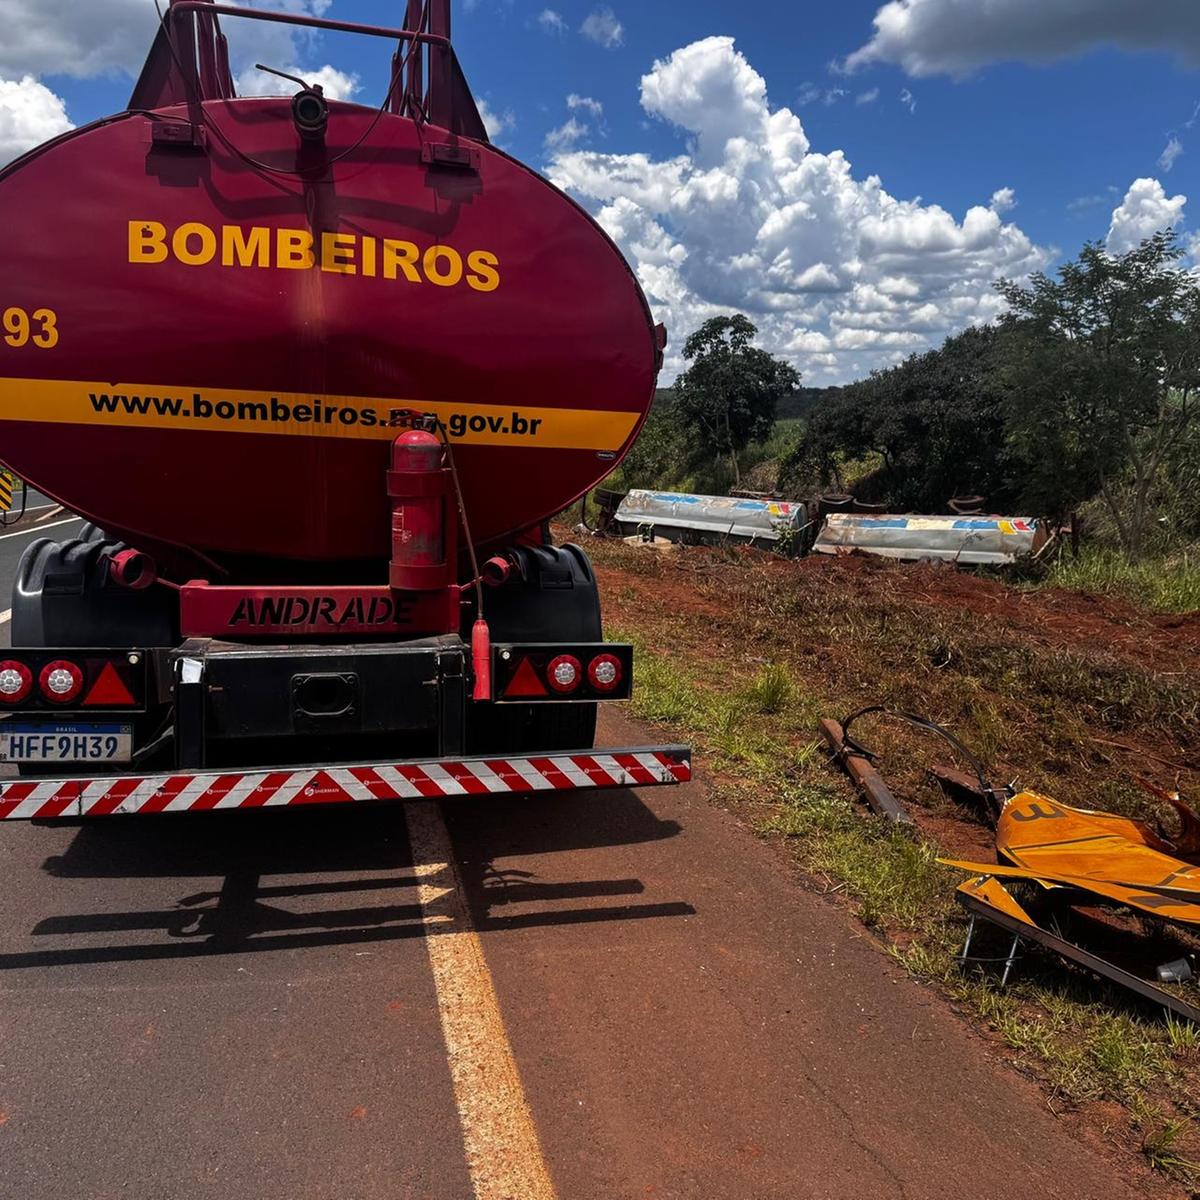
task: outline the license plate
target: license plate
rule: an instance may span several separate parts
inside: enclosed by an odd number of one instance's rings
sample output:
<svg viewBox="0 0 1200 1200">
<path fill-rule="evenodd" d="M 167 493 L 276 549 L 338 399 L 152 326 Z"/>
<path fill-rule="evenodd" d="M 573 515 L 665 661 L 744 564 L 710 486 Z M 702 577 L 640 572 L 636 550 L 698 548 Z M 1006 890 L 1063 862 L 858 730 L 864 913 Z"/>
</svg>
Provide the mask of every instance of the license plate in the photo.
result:
<svg viewBox="0 0 1200 1200">
<path fill-rule="evenodd" d="M 130 762 L 132 755 L 132 728 L 130 724 L 107 723 L 35 724 L 4 722 L 0 727 L 0 762 L 26 763 L 111 762 Z"/>
</svg>

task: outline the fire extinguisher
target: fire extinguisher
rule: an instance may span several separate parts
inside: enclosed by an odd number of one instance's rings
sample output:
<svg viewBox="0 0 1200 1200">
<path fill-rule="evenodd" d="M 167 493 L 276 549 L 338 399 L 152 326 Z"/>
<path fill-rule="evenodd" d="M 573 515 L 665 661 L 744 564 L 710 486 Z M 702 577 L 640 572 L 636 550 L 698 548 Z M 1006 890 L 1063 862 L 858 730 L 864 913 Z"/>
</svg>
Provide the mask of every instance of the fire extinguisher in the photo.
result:
<svg viewBox="0 0 1200 1200">
<path fill-rule="evenodd" d="M 427 591 L 453 586 L 455 569 L 447 550 L 449 520 L 453 517 L 450 474 L 445 465 L 443 443 L 434 433 L 421 429 L 410 429 L 393 440 L 387 491 L 391 500 L 392 556 L 390 566 L 390 586 L 396 590 Z"/>
<path fill-rule="evenodd" d="M 387 489 L 391 500 L 392 553 L 389 576 L 391 588 L 398 590 L 427 591 L 455 589 L 457 569 L 457 520 L 461 502 L 450 447 L 427 428 L 413 428 L 393 439 Z M 479 702 L 491 700 L 490 657 L 490 631 L 483 616 L 482 581 L 475 560 L 474 546 L 468 534 L 468 549 L 474 570 L 478 614 L 472 630 L 471 647 L 474 681 L 472 697 Z"/>
</svg>

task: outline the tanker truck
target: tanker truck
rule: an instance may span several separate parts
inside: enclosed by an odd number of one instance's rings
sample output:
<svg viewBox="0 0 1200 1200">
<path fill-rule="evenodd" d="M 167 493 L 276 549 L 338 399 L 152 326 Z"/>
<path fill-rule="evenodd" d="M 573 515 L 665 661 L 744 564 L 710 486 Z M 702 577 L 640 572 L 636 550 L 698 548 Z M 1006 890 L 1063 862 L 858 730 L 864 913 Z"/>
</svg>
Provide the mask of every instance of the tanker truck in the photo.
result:
<svg viewBox="0 0 1200 1200">
<path fill-rule="evenodd" d="M 0 171 L 0 462 L 87 522 L 76 538 L 32 542 L 19 564 L 11 607 L 11 647 L 0 650 L 0 818 L 87 819 L 116 815 L 671 784 L 690 778 L 690 751 L 676 744 L 594 749 L 597 704 L 630 697 L 632 647 L 603 641 L 596 575 L 581 548 L 551 543 L 548 521 L 602 480 L 626 455 L 647 416 L 666 341 L 631 270 L 589 213 L 490 141 L 450 40 L 449 0 L 409 0 L 399 29 L 194 0 L 171 0 L 126 109 L 37 147 Z M 390 51 L 390 85 L 377 108 L 337 100 L 294 75 L 277 96 L 238 96 L 226 37 L 249 20 L 375 37 Z"/>
</svg>

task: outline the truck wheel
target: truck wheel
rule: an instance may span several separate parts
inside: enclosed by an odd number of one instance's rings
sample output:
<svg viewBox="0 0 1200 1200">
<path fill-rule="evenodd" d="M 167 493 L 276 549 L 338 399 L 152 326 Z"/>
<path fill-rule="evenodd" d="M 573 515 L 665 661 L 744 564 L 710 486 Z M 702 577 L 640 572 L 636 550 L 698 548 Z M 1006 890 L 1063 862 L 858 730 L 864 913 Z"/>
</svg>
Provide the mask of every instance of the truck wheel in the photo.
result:
<svg viewBox="0 0 1200 1200">
<path fill-rule="evenodd" d="M 507 585 L 486 594 L 486 613 L 493 643 L 513 642 L 560 643 L 602 641 L 602 626 L 598 590 L 590 561 L 580 547 L 570 544 L 563 546 L 521 546 L 513 552 L 518 565 Z M 516 753 L 591 749 L 595 739 L 597 705 L 593 703 L 546 703 L 522 705 L 469 705 L 467 725 L 467 749 L 473 753 Z"/>
</svg>

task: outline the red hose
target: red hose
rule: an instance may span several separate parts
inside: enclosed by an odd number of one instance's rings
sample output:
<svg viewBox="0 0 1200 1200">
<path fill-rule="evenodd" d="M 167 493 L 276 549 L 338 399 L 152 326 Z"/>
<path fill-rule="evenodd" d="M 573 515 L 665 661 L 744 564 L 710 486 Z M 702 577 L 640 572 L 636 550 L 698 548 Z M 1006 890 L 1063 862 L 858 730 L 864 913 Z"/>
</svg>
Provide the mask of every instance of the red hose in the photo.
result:
<svg viewBox="0 0 1200 1200">
<path fill-rule="evenodd" d="M 486 620 L 480 618 L 475 621 L 472 632 L 472 658 L 474 670 L 474 683 L 473 700 L 478 701 L 488 701 L 492 700 L 490 665 L 491 648 L 490 643 L 490 631 Z"/>
</svg>

